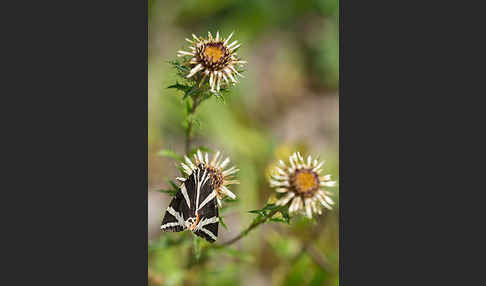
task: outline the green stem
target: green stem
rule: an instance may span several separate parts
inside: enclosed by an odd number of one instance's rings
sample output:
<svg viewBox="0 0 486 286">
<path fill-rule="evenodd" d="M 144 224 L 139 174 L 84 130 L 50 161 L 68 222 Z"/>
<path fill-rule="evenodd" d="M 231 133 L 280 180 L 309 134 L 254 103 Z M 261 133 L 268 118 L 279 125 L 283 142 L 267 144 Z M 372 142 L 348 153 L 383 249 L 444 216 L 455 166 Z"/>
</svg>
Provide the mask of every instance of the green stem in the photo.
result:
<svg viewBox="0 0 486 286">
<path fill-rule="evenodd" d="M 200 103 L 199 96 L 199 95 L 194 96 L 194 97 L 192 106 L 188 115 L 190 119 L 188 123 L 188 126 L 186 131 L 185 150 L 186 154 L 188 154 L 190 150 L 190 146 L 192 137 L 193 122 L 193 118 L 192 117 L 194 116 L 196 109 Z"/>
<path fill-rule="evenodd" d="M 249 232 L 257 227 L 261 224 L 265 223 L 268 219 L 272 218 L 275 213 L 277 213 L 278 209 L 275 209 L 262 218 L 258 220 L 254 220 L 250 226 L 244 230 L 238 235 L 232 239 L 221 244 L 213 246 L 219 248 L 230 245 L 236 242 L 247 235 Z"/>
</svg>

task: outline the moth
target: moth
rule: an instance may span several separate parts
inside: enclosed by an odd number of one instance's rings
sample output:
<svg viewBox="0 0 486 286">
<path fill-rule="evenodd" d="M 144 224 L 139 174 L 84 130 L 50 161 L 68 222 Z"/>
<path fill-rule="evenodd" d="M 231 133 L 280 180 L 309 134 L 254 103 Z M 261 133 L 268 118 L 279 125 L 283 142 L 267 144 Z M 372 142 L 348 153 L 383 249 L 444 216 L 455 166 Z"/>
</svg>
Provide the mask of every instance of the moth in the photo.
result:
<svg viewBox="0 0 486 286">
<path fill-rule="evenodd" d="M 182 183 L 179 189 L 166 210 L 161 227 L 162 231 L 180 232 L 185 230 L 189 230 L 211 243 L 215 242 L 217 238 L 219 221 L 218 210 L 216 199 L 216 192 L 214 190 L 214 183 L 210 171 L 206 168 L 199 166 L 194 169 L 190 176 Z"/>
</svg>

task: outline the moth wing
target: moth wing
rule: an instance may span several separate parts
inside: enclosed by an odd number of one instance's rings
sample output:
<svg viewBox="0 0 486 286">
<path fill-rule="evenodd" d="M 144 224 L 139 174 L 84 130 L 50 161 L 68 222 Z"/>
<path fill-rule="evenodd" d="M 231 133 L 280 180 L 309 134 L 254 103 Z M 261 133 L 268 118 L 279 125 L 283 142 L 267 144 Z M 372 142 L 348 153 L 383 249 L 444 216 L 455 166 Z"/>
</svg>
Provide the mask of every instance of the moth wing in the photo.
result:
<svg viewBox="0 0 486 286">
<path fill-rule="evenodd" d="M 219 218 L 219 213 L 215 197 L 203 206 L 198 212 L 200 216 L 200 226 L 194 233 L 199 236 L 202 237 L 211 243 L 215 242 L 217 238 L 218 234 Z M 209 221 L 211 223 L 206 223 Z"/>
<path fill-rule="evenodd" d="M 194 232 L 194 234 L 203 238 L 208 241 L 208 242 L 213 243 L 217 240 L 219 222 L 215 222 L 217 223 L 212 223 L 204 226 L 200 229 Z"/>
<path fill-rule="evenodd" d="M 181 195 L 183 202 L 181 205 L 181 211 L 183 215 L 184 220 L 191 218 L 195 218 L 196 216 L 195 212 L 196 208 L 196 194 L 197 186 L 198 172 L 194 171 L 186 180 L 181 186 L 180 190 L 177 192 Z"/>
<path fill-rule="evenodd" d="M 183 218 L 182 207 L 185 203 L 181 191 L 179 190 L 174 197 L 169 205 L 162 221 L 161 230 L 165 231 L 178 232 L 182 231 L 186 228 L 183 222 Z"/>
</svg>

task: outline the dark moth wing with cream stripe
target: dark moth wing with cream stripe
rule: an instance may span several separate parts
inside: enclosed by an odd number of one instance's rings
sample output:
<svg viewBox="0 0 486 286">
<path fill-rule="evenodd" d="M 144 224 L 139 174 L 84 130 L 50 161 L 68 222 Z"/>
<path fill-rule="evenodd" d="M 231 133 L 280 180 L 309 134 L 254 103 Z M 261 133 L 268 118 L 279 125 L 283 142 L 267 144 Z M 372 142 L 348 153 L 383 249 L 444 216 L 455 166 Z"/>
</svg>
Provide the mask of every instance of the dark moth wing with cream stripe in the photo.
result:
<svg viewBox="0 0 486 286">
<path fill-rule="evenodd" d="M 165 231 L 170 231 L 177 232 L 190 229 L 197 235 L 204 238 L 212 243 L 217 239 L 219 219 L 218 218 L 218 212 L 211 174 L 203 166 L 198 166 L 190 176 L 183 183 L 168 207 L 161 225 L 161 229 Z"/>
<path fill-rule="evenodd" d="M 217 239 L 218 231 L 219 220 L 218 215 L 218 209 L 215 197 L 209 201 L 206 205 L 199 210 L 199 213 L 201 218 L 200 220 L 201 224 L 205 224 L 199 229 L 195 229 L 194 233 L 212 243 Z M 213 223 L 208 220 L 212 218 L 216 219 Z M 207 224 L 204 222 L 209 222 Z M 202 219 L 205 218 L 206 220 Z"/>
<path fill-rule="evenodd" d="M 166 212 L 162 222 L 162 227 L 161 229 L 165 231 L 178 232 L 182 231 L 185 229 L 185 225 L 181 225 L 175 216 L 167 211 Z M 184 199 L 180 190 L 179 190 L 174 197 L 171 202 L 168 208 L 168 209 L 171 208 L 176 211 L 181 209 L 181 206 L 186 203 L 184 203 Z"/>
</svg>

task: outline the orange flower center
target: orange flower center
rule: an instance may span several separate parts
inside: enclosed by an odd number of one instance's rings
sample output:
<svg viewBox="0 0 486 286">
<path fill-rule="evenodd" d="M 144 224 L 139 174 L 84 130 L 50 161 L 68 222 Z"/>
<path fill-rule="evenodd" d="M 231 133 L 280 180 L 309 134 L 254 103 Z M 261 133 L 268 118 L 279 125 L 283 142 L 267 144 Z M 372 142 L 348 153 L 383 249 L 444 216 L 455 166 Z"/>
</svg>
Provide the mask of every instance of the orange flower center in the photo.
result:
<svg viewBox="0 0 486 286">
<path fill-rule="evenodd" d="M 218 46 L 207 46 L 204 51 L 204 55 L 211 59 L 212 62 L 215 63 L 222 57 L 224 53 L 222 49 Z"/>
<path fill-rule="evenodd" d="M 305 195 L 310 195 L 315 191 L 317 190 L 319 186 L 319 182 L 318 177 L 315 173 L 310 170 L 304 170 L 297 170 L 292 181 L 294 186 L 297 191 L 298 192 Z"/>
</svg>

